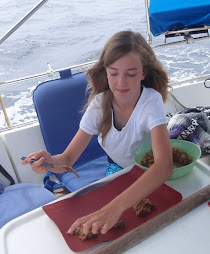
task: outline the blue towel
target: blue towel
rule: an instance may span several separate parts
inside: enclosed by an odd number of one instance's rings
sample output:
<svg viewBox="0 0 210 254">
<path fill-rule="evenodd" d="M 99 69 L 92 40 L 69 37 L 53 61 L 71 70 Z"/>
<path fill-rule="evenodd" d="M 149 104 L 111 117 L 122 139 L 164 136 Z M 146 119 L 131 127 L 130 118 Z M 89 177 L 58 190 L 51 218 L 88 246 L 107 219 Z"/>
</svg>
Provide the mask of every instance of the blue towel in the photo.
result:
<svg viewBox="0 0 210 254">
<path fill-rule="evenodd" d="M 80 175 L 80 179 L 72 173 L 67 172 L 60 174 L 56 174 L 50 171 L 48 171 L 44 179 L 44 187 L 51 191 L 53 191 L 53 189 L 57 189 L 63 187 L 67 189 L 71 192 L 73 192 L 90 184 L 100 179 L 105 177 L 106 175 L 107 156 L 102 156 L 83 165 L 77 168 L 75 168 L 76 172 Z M 49 177 L 54 175 L 58 179 L 60 183 L 55 182 L 50 179 L 51 178 Z"/>
</svg>

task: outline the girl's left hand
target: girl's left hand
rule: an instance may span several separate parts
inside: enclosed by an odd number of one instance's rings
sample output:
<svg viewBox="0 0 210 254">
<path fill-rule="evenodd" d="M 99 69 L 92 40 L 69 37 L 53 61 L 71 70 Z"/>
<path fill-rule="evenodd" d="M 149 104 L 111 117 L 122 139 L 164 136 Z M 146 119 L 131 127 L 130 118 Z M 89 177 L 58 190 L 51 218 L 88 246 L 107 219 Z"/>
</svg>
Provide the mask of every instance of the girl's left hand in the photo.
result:
<svg viewBox="0 0 210 254">
<path fill-rule="evenodd" d="M 83 232 L 84 234 L 88 234 L 90 232 L 94 233 L 92 234 L 97 234 L 100 229 L 101 234 L 106 234 L 109 229 L 110 229 L 116 224 L 120 217 L 123 211 L 121 210 L 119 206 L 118 206 L 114 204 L 110 203 L 103 207 L 99 210 L 88 215 L 78 219 L 75 221 L 67 232 L 68 234 L 72 234 L 74 230 L 78 227 L 82 225 L 83 227 Z"/>
</svg>

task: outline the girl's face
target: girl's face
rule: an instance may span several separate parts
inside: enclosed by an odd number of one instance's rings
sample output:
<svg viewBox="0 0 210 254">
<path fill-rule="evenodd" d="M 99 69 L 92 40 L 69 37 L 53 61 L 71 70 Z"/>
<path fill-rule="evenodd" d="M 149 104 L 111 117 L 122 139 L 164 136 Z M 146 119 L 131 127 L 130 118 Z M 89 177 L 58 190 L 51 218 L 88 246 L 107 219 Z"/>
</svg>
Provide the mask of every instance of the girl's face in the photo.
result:
<svg viewBox="0 0 210 254">
<path fill-rule="evenodd" d="M 138 54 L 134 52 L 129 52 L 129 53 L 122 57 L 117 60 L 109 66 L 106 69 L 109 87 L 113 94 L 115 99 L 118 101 L 120 100 L 120 101 L 124 102 L 132 100 L 138 100 L 139 96 L 140 96 L 141 86 L 141 80 L 144 80 L 145 76 L 145 74 L 143 71 L 143 67 L 142 63 Z"/>
</svg>

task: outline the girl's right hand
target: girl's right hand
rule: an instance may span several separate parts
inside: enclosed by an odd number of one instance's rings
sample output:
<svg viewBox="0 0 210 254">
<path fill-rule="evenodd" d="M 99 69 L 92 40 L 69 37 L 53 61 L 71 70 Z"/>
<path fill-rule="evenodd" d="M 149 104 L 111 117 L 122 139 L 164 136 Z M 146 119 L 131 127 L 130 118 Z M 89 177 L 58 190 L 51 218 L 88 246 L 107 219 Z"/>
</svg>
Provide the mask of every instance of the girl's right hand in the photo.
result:
<svg viewBox="0 0 210 254">
<path fill-rule="evenodd" d="M 35 152 L 28 155 L 25 160 L 21 161 L 22 165 L 30 164 L 33 171 L 40 174 L 46 173 L 47 171 L 51 170 L 51 168 L 46 166 L 43 166 L 42 163 L 44 162 L 53 163 L 52 157 L 51 156 L 47 151 L 43 150 L 39 151 L 41 152 Z M 31 162 L 31 158 L 32 159 L 38 160 L 34 162 Z"/>
</svg>

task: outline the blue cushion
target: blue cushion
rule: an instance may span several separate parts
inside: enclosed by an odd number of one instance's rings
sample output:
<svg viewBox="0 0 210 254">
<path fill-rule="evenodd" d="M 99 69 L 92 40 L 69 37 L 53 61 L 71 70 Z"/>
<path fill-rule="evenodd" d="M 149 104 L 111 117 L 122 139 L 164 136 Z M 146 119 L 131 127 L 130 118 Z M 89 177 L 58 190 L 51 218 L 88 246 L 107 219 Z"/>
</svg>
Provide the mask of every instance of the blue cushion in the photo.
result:
<svg viewBox="0 0 210 254">
<path fill-rule="evenodd" d="M 83 72 L 72 75 L 70 70 L 60 72 L 61 79 L 47 81 L 38 85 L 33 94 L 33 99 L 37 115 L 45 144 L 48 151 L 53 155 L 61 153 L 65 150 L 69 143 L 77 132 L 82 114 L 81 112 L 87 100 L 86 90 L 87 80 Z M 105 153 L 98 143 L 96 135 L 94 136 L 87 148 L 77 161 L 74 166 L 75 169 L 82 165 L 95 159 L 105 155 Z"/>
<path fill-rule="evenodd" d="M 56 196 L 46 189 L 38 185 L 25 183 L 21 183 L 13 185 L 12 185 L 5 188 L 4 191 L 0 196 L 0 228 L 13 219 L 21 215 L 50 202 L 56 200 Z"/>
<path fill-rule="evenodd" d="M 82 72 L 72 75 L 70 69 L 60 72 L 60 78 L 55 80 L 51 80 L 38 85 L 33 94 L 33 99 L 37 115 L 45 144 L 48 151 L 53 155 L 61 153 L 65 150 L 69 143 L 77 132 L 82 115 L 82 110 L 88 98 L 86 91 L 87 84 L 88 82 L 84 73 Z M 44 180 L 45 187 L 52 191 L 54 189 L 64 186 L 69 190 L 72 191 L 76 190 L 105 176 L 105 172 L 107 161 L 105 152 L 98 143 L 96 134 L 95 135 L 81 156 L 73 166 L 82 177 L 77 179 L 73 173 L 56 174 L 56 177 L 61 181 L 62 185 L 53 184 L 49 176 L 53 172 L 48 172 Z"/>
</svg>

